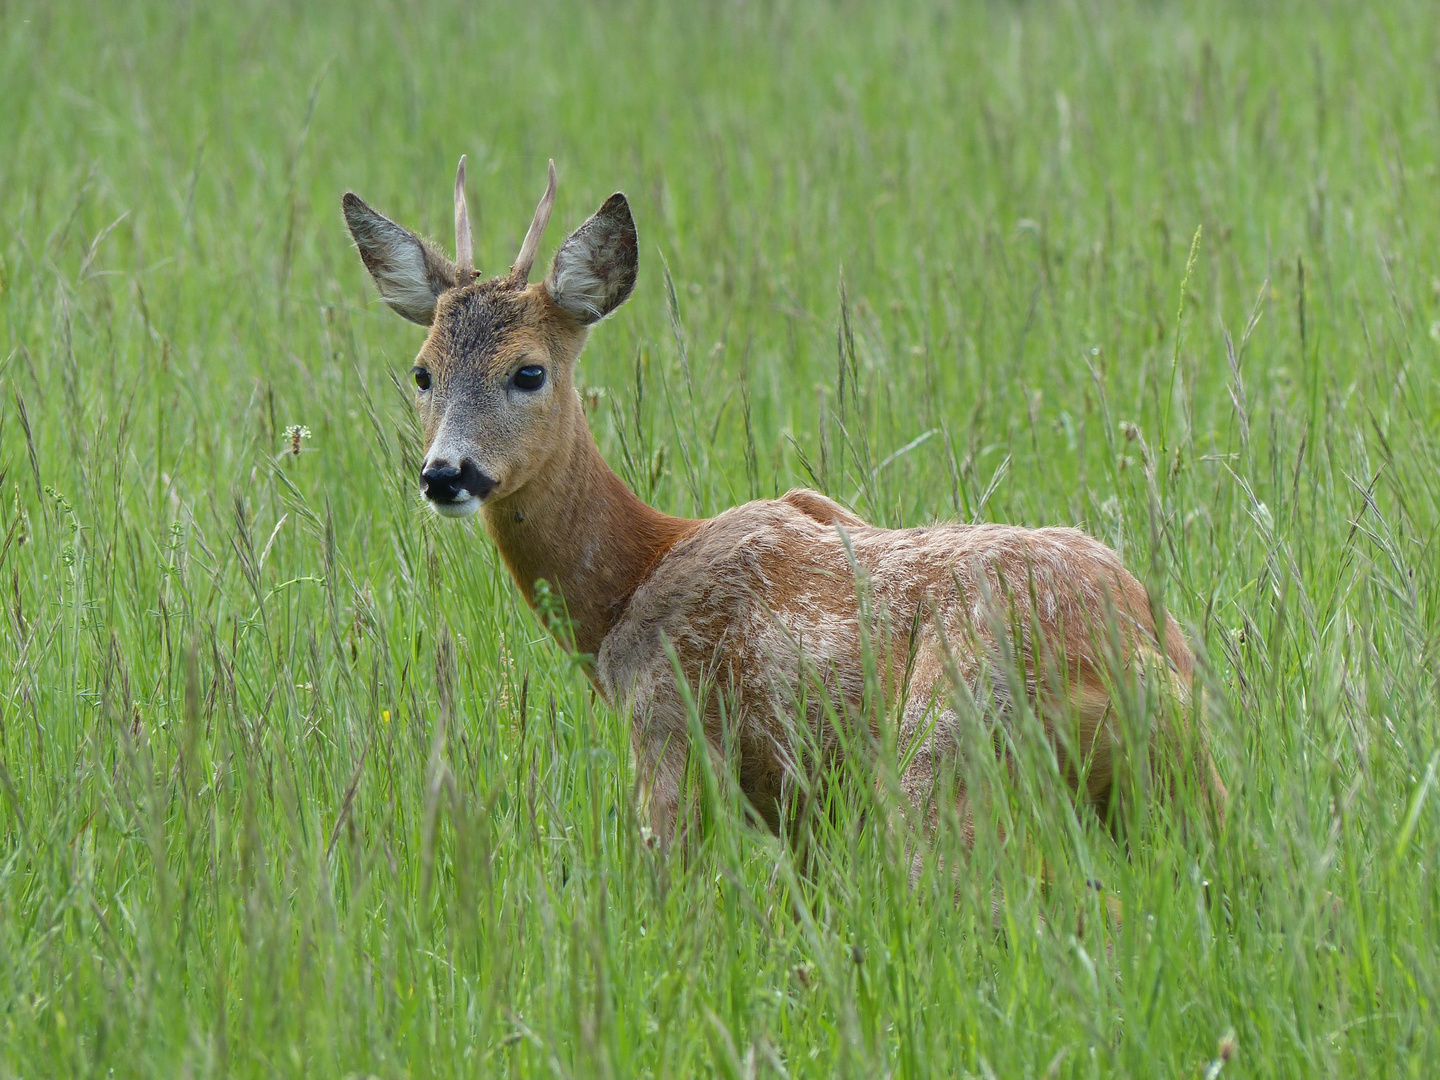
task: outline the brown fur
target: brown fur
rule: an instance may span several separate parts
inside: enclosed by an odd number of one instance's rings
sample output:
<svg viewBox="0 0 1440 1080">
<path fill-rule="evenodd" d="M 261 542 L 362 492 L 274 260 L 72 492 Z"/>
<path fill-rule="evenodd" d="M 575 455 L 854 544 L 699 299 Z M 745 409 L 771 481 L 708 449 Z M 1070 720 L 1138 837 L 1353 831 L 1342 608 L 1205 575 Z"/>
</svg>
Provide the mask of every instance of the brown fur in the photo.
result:
<svg viewBox="0 0 1440 1080">
<path fill-rule="evenodd" d="M 551 627 L 578 651 L 594 655 L 592 678 L 603 696 L 631 716 L 633 749 L 651 829 L 667 842 L 679 821 L 682 782 L 692 741 L 687 692 L 698 710 L 704 749 L 716 766 L 729 771 L 769 827 L 781 826 L 785 787 L 844 742 L 834 719 L 875 731 L 891 703 L 907 764 L 899 783 L 922 818 L 933 826 L 939 797 L 953 801 L 970 836 L 965 793 L 952 779 L 959 756 L 982 725 L 1011 716 L 1022 699 L 1033 706 L 1074 785 L 1085 775 L 1084 796 L 1103 810 L 1112 798 L 1121 760 L 1148 757 L 1164 769 L 1182 760 L 1190 713 L 1191 653 L 1172 618 L 1158 634 L 1147 593 L 1111 550 L 1078 530 L 954 524 L 892 531 L 876 528 L 818 492 L 793 490 L 780 499 L 751 502 L 702 522 L 670 517 L 643 504 L 605 464 L 588 429 L 572 374 L 590 325 L 622 303 L 634 282 L 636 241 L 627 203 L 618 194 L 564 243 L 544 284 L 527 285 L 522 275 L 451 287 L 456 275 L 422 242 L 347 195 L 346 218 L 383 296 L 423 311 L 425 288 L 436 288 L 430 332 L 417 360 L 434 382 L 419 396 L 427 460 L 441 453 L 473 462 L 497 483 L 482 505 L 487 528 L 527 601 L 535 606 L 542 578 L 564 602 L 569 621 Z M 1137 754 L 1127 754 L 1112 703 L 1112 686 L 1160 681 L 1179 716 Z M 543 392 L 517 394 L 508 380 L 525 364 L 543 364 L 549 376 Z M 1193 758 L 1219 813 L 1224 788 L 1202 748 Z M 872 657 L 881 703 L 867 707 L 866 656 Z"/>
<path fill-rule="evenodd" d="M 798 749 L 806 740 L 833 752 L 839 733 L 829 730 L 822 690 L 846 715 L 864 717 L 866 636 L 880 676 L 882 696 L 899 703 L 898 745 L 914 753 L 900 786 L 931 818 L 939 782 L 967 740 L 963 725 L 980 723 L 983 712 L 1008 715 L 1022 696 L 1035 705 L 1052 738 L 1073 727 L 1066 764 L 1074 779 L 1082 760 L 1088 764 L 1086 795 L 1103 810 L 1112 795 L 1118 729 L 1112 723 L 1107 679 L 1128 664 L 1139 678 L 1157 678 L 1185 705 L 1192 657 L 1172 619 L 1167 621 L 1164 650 L 1156 639 L 1146 592 L 1107 547 L 1076 530 L 954 525 L 902 530 L 874 529 L 814 492 L 793 492 L 780 500 L 750 503 L 703 522 L 677 541 L 637 590 L 600 647 L 597 677 L 608 699 L 623 704 L 634 719 L 634 747 L 656 834 L 670 836 L 677 818 L 689 728 L 667 643 L 690 684 L 717 688 L 701 698 L 708 749 L 718 761 L 727 745 L 741 756 L 733 765 L 743 791 L 772 828 L 780 825 L 782 784 L 799 770 Z M 1223 800 L 1223 789 L 1207 762 L 1201 779 Z M 1178 753 L 1174 738 L 1160 737 L 1154 750 Z M 1115 656 L 1106 655 L 1112 625 L 1119 638 Z M 963 808 L 963 791 L 945 792 Z"/>
</svg>

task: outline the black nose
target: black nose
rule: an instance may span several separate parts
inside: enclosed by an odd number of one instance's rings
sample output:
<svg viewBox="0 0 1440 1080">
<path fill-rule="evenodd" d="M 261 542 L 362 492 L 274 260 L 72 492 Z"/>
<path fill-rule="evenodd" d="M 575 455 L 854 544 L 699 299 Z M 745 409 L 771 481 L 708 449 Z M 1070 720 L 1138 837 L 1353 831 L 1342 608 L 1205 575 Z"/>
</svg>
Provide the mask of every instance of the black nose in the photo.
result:
<svg viewBox="0 0 1440 1080">
<path fill-rule="evenodd" d="M 459 467 L 444 461 L 433 463 L 421 472 L 421 491 L 428 499 L 438 502 L 457 502 L 469 497 L 485 498 L 496 485 L 496 481 L 486 475 L 469 459 L 462 461 Z"/>
</svg>

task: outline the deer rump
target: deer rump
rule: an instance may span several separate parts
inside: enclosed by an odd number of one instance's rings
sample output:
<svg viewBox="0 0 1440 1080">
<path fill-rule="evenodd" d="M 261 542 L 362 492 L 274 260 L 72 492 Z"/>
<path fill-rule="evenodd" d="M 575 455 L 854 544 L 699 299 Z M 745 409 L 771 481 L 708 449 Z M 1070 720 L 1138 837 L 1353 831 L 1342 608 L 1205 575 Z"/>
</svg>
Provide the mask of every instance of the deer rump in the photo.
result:
<svg viewBox="0 0 1440 1080">
<path fill-rule="evenodd" d="M 1035 710 L 1073 787 L 1104 816 L 1109 808 L 1120 758 L 1133 757 L 1111 703 L 1118 681 L 1161 683 L 1174 707 L 1140 756 L 1163 770 L 1185 756 L 1177 738 L 1188 728 L 1192 656 L 1174 620 L 1157 636 L 1146 591 L 1107 546 L 1075 529 L 953 524 L 895 530 L 872 527 L 816 492 L 795 491 L 778 500 L 748 503 L 706 520 L 671 548 L 639 586 L 598 652 L 595 678 L 606 698 L 629 712 L 641 798 L 655 834 L 667 842 L 676 828 L 687 760 L 698 726 L 716 774 L 729 773 L 770 829 L 781 831 L 786 786 L 847 741 L 841 727 L 854 720 L 873 737 L 886 716 L 895 717 L 901 788 L 928 827 L 936 825 L 939 796 L 953 800 L 969 842 L 973 828 L 956 770 L 962 747 L 975 745 L 975 726 L 1010 714 L 1021 694 Z M 1223 798 L 1220 781 L 1202 750 L 1196 762 L 1203 787 Z"/>
</svg>

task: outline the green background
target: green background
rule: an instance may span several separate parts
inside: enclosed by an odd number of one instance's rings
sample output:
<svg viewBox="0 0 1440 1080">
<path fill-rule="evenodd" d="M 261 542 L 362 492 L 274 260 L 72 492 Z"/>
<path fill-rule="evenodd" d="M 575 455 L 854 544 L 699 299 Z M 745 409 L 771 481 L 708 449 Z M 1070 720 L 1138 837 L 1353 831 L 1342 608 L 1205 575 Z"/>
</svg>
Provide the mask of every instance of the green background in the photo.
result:
<svg viewBox="0 0 1440 1080">
<path fill-rule="evenodd" d="M 0 1076 L 1203 1076 L 1425 1075 L 1434 1066 L 1440 969 L 1436 723 L 1440 497 L 1440 22 L 1431 3 L 655 3 L 95 4 L 3 2 L 0 15 Z M 628 192 L 642 240 L 636 297 L 594 334 L 579 371 L 602 452 L 641 495 L 668 512 L 698 516 L 804 483 L 889 526 L 949 519 L 1080 525 L 1116 547 L 1187 629 L 1199 657 L 1231 817 L 1213 839 L 1173 827 L 1198 807 L 1158 806 L 1124 849 L 1047 784 L 1045 754 L 1031 754 L 987 811 L 955 896 L 934 872 L 914 888 L 858 774 L 839 786 L 807 867 L 711 791 L 706 836 L 686 861 L 658 862 L 637 840 L 627 729 L 526 611 L 479 526 L 438 521 L 416 499 L 418 448 L 404 377 L 422 334 L 377 305 L 338 213 L 344 189 L 450 247 L 452 170 L 465 152 L 479 267 L 509 267 L 554 157 L 560 195 L 541 259 L 613 189 Z M 1124 904 L 1119 927 L 1101 918 L 1094 876 Z M 285 453 L 289 425 L 309 428 L 299 455 Z"/>
</svg>

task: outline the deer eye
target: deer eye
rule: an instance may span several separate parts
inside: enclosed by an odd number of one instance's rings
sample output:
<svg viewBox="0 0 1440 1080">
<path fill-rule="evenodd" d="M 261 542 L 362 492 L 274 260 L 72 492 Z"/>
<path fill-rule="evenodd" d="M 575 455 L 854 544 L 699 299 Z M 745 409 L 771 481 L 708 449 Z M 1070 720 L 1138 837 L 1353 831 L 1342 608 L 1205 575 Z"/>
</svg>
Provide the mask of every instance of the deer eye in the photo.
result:
<svg viewBox="0 0 1440 1080">
<path fill-rule="evenodd" d="M 417 387 L 422 391 L 428 390 L 431 386 L 431 375 L 429 371 L 423 368 L 416 368 L 411 371 Z"/>
<path fill-rule="evenodd" d="M 537 390 L 543 386 L 545 379 L 545 369 L 538 365 L 528 365 L 519 369 L 514 375 L 513 382 L 516 388 L 526 391 L 532 391 Z"/>
</svg>

